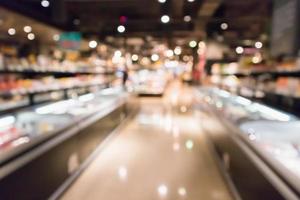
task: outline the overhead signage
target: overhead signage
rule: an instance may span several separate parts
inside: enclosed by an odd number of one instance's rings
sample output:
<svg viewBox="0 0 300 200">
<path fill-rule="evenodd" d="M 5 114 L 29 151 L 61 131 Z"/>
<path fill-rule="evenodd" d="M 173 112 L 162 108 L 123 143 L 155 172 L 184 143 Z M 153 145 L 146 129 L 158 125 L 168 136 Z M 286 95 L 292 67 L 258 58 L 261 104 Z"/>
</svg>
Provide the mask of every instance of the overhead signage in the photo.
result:
<svg viewBox="0 0 300 200">
<path fill-rule="evenodd" d="M 80 48 L 82 39 L 81 33 L 77 32 L 65 32 L 60 35 L 60 38 L 59 43 L 60 47 L 64 49 L 77 50 Z"/>
</svg>

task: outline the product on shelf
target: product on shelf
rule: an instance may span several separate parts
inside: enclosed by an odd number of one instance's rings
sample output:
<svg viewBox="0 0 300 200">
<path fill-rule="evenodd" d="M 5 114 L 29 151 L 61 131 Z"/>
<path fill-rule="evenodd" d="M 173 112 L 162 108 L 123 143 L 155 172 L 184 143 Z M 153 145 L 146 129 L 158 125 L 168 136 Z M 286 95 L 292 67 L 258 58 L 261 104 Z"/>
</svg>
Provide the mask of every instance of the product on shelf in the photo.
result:
<svg viewBox="0 0 300 200">
<path fill-rule="evenodd" d="M 103 84 L 107 80 L 105 76 L 101 75 L 81 75 L 76 77 L 54 78 L 53 76 L 49 76 L 38 79 L 20 79 L 16 76 L 4 76 L 4 78 L 0 76 L 0 94 L 22 94 L 39 92 L 44 91 L 56 90 L 76 87 L 93 86 L 91 85 Z"/>
<path fill-rule="evenodd" d="M 168 77 L 167 73 L 161 70 L 141 70 L 131 75 L 132 85 L 132 90 L 138 94 L 153 95 L 162 95 L 164 92 L 167 82 Z"/>
<path fill-rule="evenodd" d="M 45 72 L 58 72 L 79 73 L 103 73 L 109 71 L 113 71 L 113 69 L 108 69 L 106 66 L 106 62 L 96 57 L 91 57 L 87 59 L 76 60 L 76 61 L 66 59 L 62 61 L 57 60 L 45 55 L 38 55 L 37 58 L 30 56 L 26 58 L 6 57 L 0 56 L 0 60 L 3 64 L 0 63 L 0 70 L 9 71 L 15 71 L 20 72 L 24 71 Z"/>
</svg>

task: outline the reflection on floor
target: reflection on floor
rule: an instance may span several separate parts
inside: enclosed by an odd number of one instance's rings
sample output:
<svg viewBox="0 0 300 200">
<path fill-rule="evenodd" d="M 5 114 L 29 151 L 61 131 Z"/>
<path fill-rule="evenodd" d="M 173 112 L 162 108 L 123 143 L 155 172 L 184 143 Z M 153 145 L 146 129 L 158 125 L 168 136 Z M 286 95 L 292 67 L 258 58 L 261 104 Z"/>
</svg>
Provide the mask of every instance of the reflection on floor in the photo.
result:
<svg viewBox="0 0 300 200">
<path fill-rule="evenodd" d="M 94 161 L 65 194 L 61 199 L 68 200 L 97 200 L 101 199 L 106 200 L 145 200 L 166 199 L 171 200 L 182 199 L 197 200 L 201 199 L 208 200 L 227 200 L 232 198 L 217 168 L 206 143 L 198 113 L 192 111 L 190 107 L 193 102 L 193 97 L 191 89 L 183 87 L 178 83 L 174 83 L 168 90 L 164 98 L 147 98 L 141 99 L 141 111 L 98 156 Z"/>
</svg>

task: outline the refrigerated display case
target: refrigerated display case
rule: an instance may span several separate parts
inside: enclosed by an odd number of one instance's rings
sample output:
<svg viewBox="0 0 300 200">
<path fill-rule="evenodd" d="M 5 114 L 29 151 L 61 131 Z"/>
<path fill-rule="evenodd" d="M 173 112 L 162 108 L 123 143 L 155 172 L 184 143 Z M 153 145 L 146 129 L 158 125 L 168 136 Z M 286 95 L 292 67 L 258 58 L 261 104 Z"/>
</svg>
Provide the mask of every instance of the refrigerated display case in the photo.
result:
<svg viewBox="0 0 300 200">
<path fill-rule="evenodd" d="M 68 127 L 73 126 L 80 122 L 86 117 L 109 106 L 113 106 L 120 97 L 125 94 L 112 93 L 111 95 L 104 95 L 102 94 L 109 90 L 116 91 L 121 89 L 113 88 L 115 89 L 107 89 L 95 94 L 91 93 L 80 96 L 77 98 L 65 100 L 53 103 L 46 104 L 32 108 L 25 109 L 21 111 L 8 115 L 4 116 L 0 118 L 0 163 L 3 158 L 5 158 L 5 153 L 13 151 L 20 146 L 31 143 L 38 139 L 67 128 Z"/>
<path fill-rule="evenodd" d="M 50 197 L 57 189 L 60 186 L 75 174 L 82 164 L 95 152 L 98 147 L 122 121 L 130 113 L 129 96 L 121 87 L 106 88 L 96 93 L 90 93 L 69 99 L 27 108 L 14 113 L 0 117 L 0 196 L 6 199 L 45 199 Z M 14 184 L 13 189 L 10 183 Z M 24 182 L 29 183 L 24 186 Z"/>
<path fill-rule="evenodd" d="M 213 88 L 202 88 L 200 91 L 200 97 L 210 108 L 210 110 L 224 129 L 221 131 L 212 130 L 208 131 L 218 155 L 229 174 L 239 192 L 241 193 L 242 199 L 298 199 L 300 189 L 299 185 L 300 181 L 300 150 L 299 152 L 300 137 L 299 133 L 300 123 L 299 119 L 295 116 L 240 96 L 234 95 L 224 90 Z M 247 173 L 250 177 L 246 176 Z"/>
<path fill-rule="evenodd" d="M 166 73 L 162 70 L 141 70 L 137 72 L 131 77 L 133 90 L 136 94 L 144 96 L 144 95 L 149 96 L 153 95 L 154 96 L 160 96 L 164 93 L 167 82 L 167 77 Z"/>
</svg>

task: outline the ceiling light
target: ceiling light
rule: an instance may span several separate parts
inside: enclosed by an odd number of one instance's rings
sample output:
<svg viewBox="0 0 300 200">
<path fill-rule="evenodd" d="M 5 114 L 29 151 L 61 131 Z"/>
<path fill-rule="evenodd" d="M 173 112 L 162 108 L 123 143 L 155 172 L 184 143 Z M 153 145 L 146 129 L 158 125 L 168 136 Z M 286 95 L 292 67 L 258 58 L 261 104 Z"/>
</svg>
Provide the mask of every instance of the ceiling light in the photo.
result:
<svg viewBox="0 0 300 200">
<path fill-rule="evenodd" d="M 261 49 L 263 46 L 262 42 L 257 41 L 255 44 L 255 46 L 257 49 Z"/>
<path fill-rule="evenodd" d="M 189 46 L 192 48 L 195 48 L 197 46 L 197 42 L 194 40 L 193 40 L 189 42 Z"/>
<path fill-rule="evenodd" d="M 154 63 L 155 62 L 159 60 L 159 55 L 155 54 L 154 53 L 151 57 L 151 59 Z"/>
<path fill-rule="evenodd" d="M 161 22 L 163 23 L 167 23 L 170 22 L 170 17 L 167 15 L 163 15 L 161 18 Z"/>
<path fill-rule="evenodd" d="M 35 39 L 35 35 L 33 33 L 29 33 L 27 36 L 28 39 L 30 40 L 34 40 Z"/>
<path fill-rule="evenodd" d="M 188 0 L 188 2 L 194 2 L 196 0 Z"/>
<path fill-rule="evenodd" d="M 192 20 L 191 16 L 187 15 L 185 16 L 184 17 L 184 21 L 186 22 L 190 22 Z"/>
<path fill-rule="evenodd" d="M 50 6 L 50 2 L 47 0 L 42 0 L 41 3 L 42 6 L 45 7 L 49 7 Z"/>
<path fill-rule="evenodd" d="M 53 40 L 55 41 L 59 41 L 60 39 L 60 38 L 59 34 L 55 34 L 54 36 L 53 34 Z"/>
<path fill-rule="evenodd" d="M 165 3 L 167 1 L 165 0 L 158 0 L 159 3 Z"/>
<path fill-rule="evenodd" d="M 74 19 L 73 22 L 73 24 L 77 26 L 80 25 L 80 19 Z"/>
<path fill-rule="evenodd" d="M 12 28 L 9 28 L 8 30 L 8 34 L 11 35 L 15 35 L 16 33 L 16 29 Z"/>
<path fill-rule="evenodd" d="M 227 30 L 228 28 L 228 24 L 226 23 L 222 23 L 220 26 L 222 30 Z"/>
<path fill-rule="evenodd" d="M 24 26 L 23 30 L 25 31 L 23 32 L 30 33 L 32 31 L 32 27 L 30 26 Z"/>
<path fill-rule="evenodd" d="M 97 41 L 93 40 L 89 42 L 89 47 L 94 49 L 95 48 L 96 48 L 98 44 Z"/>
<path fill-rule="evenodd" d="M 243 54 L 244 50 L 244 48 L 240 46 L 236 48 L 236 53 L 239 54 Z"/>
<path fill-rule="evenodd" d="M 131 58 L 132 58 L 132 61 L 138 61 L 138 57 L 139 58 L 137 54 L 133 54 Z"/>
<path fill-rule="evenodd" d="M 180 48 L 179 46 L 175 48 L 174 51 L 175 55 L 180 55 L 182 52 L 181 46 Z"/>
<path fill-rule="evenodd" d="M 121 25 L 120 24 L 117 28 L 117 31 L 120 33 L 124 33 L 126 29 L 125 26 Z"/>
</svg>

